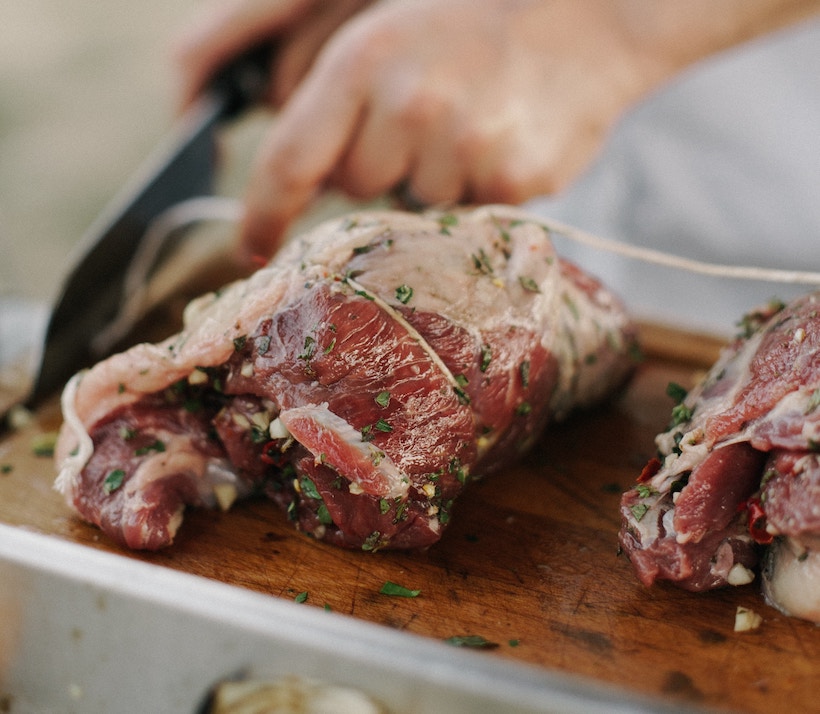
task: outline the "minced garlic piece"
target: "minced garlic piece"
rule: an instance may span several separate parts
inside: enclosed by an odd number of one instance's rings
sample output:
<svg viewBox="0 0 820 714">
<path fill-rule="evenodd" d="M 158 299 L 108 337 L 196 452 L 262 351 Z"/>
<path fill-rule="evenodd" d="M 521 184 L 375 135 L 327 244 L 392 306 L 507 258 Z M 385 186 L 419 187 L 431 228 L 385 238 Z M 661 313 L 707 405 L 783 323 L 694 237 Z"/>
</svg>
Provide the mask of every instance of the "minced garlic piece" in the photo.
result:
<svg viewBox="0 0 820 714">
<path fill-rule="evenodd" d="M 750 609 L 738 605 L 735 617 L 734 632 L 742 632 L 757 629 L 762 623 L 762 616 Z"/>
<path fill-rule="evenodd" d="M 730 570 L 727 577 L 727 581 L 729 584 L 734 586 L 745 585 L 752 582 L 755 576 L 753 572 L 740 563 L 735 563 Z"/>
<path fill-rule="evenodd" d="M 201 385 L 207 383 L 209 378 L 206 372 L 200 369 L 194 369 L 188 377 L 188 383 L 191 385 Z"/>
<path fill-rule="evenodd" d="M 278 417 L 269 423 L 268 433 L 272 439 L 283 439 L 289 437 L 290 434 L 285 426 Z"/>
<path fill-rule="evenodd" d="M 238 495 L 235 485 L 231 483 L 219 483 L 214 485 L 213 491 L 219 508 L 223 511 L 228 511 L 236 500 Z"/>
<path fill-rule="evenodd" d="M 265 412 L 257 412 L 252 415 L 251 419 L 252 425 L 261 431 L 267 431 L 270 425 L 270 419 L 269 415 Z"/>
</svg>

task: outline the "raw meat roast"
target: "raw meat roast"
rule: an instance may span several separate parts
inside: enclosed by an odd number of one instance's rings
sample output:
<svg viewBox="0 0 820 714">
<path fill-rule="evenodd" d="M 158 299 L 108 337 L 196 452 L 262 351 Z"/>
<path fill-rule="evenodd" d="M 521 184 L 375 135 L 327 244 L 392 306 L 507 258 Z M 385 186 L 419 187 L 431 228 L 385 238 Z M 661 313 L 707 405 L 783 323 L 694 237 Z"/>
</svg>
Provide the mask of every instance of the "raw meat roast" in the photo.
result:
<svg viewBox="0 0 820 714">
<path fill-rule="evenodd" d="M 621 541 L 641 581 L 648 585 L 660 578 L 694 591 L 752 582 L 756 565 L 761 565 L 764 592 L 769 602 L 788 614 L 820 623 L 820 291 L 796 300 L 787 307 L 777 303 L 747 316 L 741 324 L 746 332 L 727 348 L 705 378 L 674 409 L 671 427 L 656 439 L 660 455 L 645 468 L 636 487 L 623 495 Z"/>
<path fill-rule="evenodd" d="M 278 503 L 302 531 L 337 545 L 366 549 L 427 547 L 441 537 L 455 498 L 468 481 L 514 459 L 535 440 L 547 422 L 605 396 L 625 379 L 632 365 L 633 327 L 615 299 L 595 281 L 556 257 L 545 226 L 512 208 L 496 206 L 458 213 L 363 212 L 328 222 L 292 241 L 273 262 L 250 277 L 189 304 L 182 332 L 159 344 L 139 344 L 75 376 L 63 394 L 64 422 L 56 451 L 61 470 L 56 485 L 80 515 L 129 548 L 157 549 L 172 543 L 186 506 L 228 506 L 237 497 L 264 493 Z"/>
</svg>

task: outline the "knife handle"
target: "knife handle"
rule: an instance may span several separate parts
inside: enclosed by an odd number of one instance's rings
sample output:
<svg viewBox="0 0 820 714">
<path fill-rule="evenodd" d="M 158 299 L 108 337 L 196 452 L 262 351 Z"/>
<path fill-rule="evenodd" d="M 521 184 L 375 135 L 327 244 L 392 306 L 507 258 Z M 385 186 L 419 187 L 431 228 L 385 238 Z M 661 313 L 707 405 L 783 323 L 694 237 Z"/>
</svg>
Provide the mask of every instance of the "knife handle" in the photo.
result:
<svg viewBox="0 0 820 714">
<path fill-rule="evenodd" d="M 208 92 L 217 98 L 221 106 L 220 119 L 225 120 L 233 118 L 247 108 L 261 100 L 265 94 L 270 76 L 270 66 L 275 47 L 268 41 L 257 45 L 239 56 L 216 73 L 208 85 Z"/>
</svg>

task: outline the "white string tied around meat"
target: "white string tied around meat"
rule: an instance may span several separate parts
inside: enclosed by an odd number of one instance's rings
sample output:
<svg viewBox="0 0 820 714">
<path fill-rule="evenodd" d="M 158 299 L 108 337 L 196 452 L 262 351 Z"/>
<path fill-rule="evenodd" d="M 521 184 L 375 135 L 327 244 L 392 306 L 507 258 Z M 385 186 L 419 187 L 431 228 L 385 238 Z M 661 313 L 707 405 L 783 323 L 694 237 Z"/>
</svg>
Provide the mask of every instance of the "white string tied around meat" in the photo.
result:
<svg viewBox="0 0 820 714">
<path fill-rule="evenodd" d="M 792 284 L 820 285 L 820 272 L 768 268 L 753 266 L 744 266 L 712 263 L 688 258 L 653 249 L 604 238 L 550 219 L 537 219 L 550 232 L 559 234 L 573 241 L 593 248 L 644 262 L 709 276 Z"/>
</svg>

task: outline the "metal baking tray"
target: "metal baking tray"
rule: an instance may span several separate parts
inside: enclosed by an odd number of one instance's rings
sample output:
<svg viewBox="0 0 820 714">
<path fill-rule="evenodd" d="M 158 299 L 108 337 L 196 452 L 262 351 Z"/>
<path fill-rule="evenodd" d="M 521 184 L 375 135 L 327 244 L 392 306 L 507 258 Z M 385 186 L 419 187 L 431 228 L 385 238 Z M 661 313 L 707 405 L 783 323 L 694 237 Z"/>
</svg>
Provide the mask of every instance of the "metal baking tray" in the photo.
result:
<svg viewBox="0 0 820 714">
<path fill-rule="evenodd" d="M 591 682 L 458 648 L 444 643 L 159 566 L 133 560 L 0 523 L 0 711 L 5 713 L 198 712 L 215 682 L 239 676 L 267 679 L 296 676 L 355 688 L 382 703 L 393 714 L 449 713 L 456 714 L 562 712 L 574 713 L 674 711 L 669 706 Z"/>
</svg>

